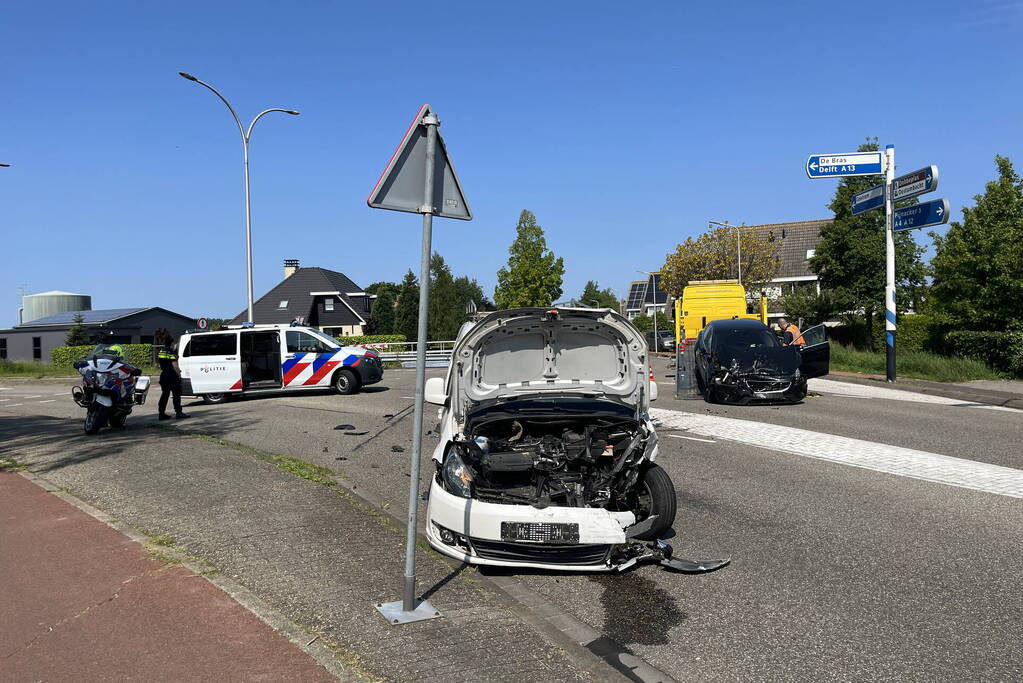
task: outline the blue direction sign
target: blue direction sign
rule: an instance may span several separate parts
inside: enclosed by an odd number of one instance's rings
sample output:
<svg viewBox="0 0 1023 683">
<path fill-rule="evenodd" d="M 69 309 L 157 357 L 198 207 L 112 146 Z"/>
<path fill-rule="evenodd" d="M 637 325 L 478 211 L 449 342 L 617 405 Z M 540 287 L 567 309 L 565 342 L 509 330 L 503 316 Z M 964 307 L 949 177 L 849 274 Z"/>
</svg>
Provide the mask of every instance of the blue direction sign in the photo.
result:
<svg viewBox="0 0 1023 683">
<path fill-rule="evenodd" d="M 867 190 L 853 195 L 852 202 L 852 214 L 855 215 L 877 208 L 884 206 L 885 201 L 884 192 L 884 185 L 878 185 Z"/>
<path fill-rule="evenodd" d="M 853 176 L 875 175 L 884 173 L 882 152 L 855 152 L 844 154 L 825 154 L 811 155 L 806 161 L 806 172 L 809 178 L 821 178 Z"/>
<path fill-rule="evenodd" d="M 948 199 L 943 198 L 895 210 L 893 217 L 893 231 L 903 231 L 944 224 L 948 221 L 950 211 Z"/>
<path fill-rule="evenodd" d="M 936 166 L 932 165 L 927 167 L 896 178 L 892 182 L 892 189 L 893 201 L 902 200 L 937 190 L 938 180 L 938 170 Z"/>
</svg>

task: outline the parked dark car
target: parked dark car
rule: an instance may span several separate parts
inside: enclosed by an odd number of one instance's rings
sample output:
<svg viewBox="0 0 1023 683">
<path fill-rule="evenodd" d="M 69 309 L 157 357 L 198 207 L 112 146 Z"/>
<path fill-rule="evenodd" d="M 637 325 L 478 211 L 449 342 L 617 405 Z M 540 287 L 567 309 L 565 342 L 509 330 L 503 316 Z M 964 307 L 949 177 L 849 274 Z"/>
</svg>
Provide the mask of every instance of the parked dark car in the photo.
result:
<svg viewBox="0 0 1023 683">
<path fill-rule="evenodd" d="M 658 329 L 657 334 L 657 338 L 655 341 L 655 335 L 653 330 L 646 332 L 646 339 L 648 347 L 651 351 L 675 351 L 675 334 L 673 330 Z"/>
<path fill-rule="evenodd" d="M 823 325 L 810 328 L 801 334 L 804 345 L 784 345 L 769 327 L 757 320 L 745 319 L 712 320 L 698 336 L 695 354 L 696 363 L 695 374 L 699 390 L 710 403 L 745 403 L 765 401 L 799 402 L 805 398 L 808 379 L 824 375 L 829 372 L 830 348 Z"/>
</svg>

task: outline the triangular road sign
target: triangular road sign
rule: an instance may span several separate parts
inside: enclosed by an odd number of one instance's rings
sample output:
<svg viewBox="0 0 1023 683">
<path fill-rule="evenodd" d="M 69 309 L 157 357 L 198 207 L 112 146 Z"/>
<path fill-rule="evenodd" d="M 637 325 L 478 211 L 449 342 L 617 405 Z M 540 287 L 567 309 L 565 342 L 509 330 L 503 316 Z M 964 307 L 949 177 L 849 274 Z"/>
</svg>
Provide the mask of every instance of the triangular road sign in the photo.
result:
<svg viewBox="0 0 1023 683">
<path fill-rule="evenodd" d="M 416 213 L 422 213 L 421 208 L 428 203 L 424 200 L 426 164 L 427 127 L 423 122 L 424 118 L 433 114 L 428 105 L 423 105 L 419 111 L 367 200 L 369 207 Z M 443 139 L 438 130 L 434 169 L 434 196 L 429 204 L 433 206 L 433 215 L 462 220 L 472 220 L 472 214 L 463 194 L 456 172 L 450 161 Z"/>
</svg>

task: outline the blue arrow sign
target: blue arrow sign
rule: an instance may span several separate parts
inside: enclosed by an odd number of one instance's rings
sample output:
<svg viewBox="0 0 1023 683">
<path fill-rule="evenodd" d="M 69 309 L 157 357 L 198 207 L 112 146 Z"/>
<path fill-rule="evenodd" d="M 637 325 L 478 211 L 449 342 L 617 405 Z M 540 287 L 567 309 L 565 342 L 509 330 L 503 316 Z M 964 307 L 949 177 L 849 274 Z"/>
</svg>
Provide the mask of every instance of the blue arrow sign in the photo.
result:
<svg viewBox="0 0 1023 683">
<path fill-rule="evenodd" d="M 884 192 L 884 185 L 878 185 L 867 190 L 853 195 L 852 202 L 852 214 L 855 215 L 877 208 L 884 206 L 885 201 Z"/>
<path fill-rule="evenodd" d="M 948 199 L 943 198 L 895 210 L 893 217 L 893 230 L 897 232 L 944 224 L 948 221 L 950 212 Z"/>
<path fill-rule="evenodd" d="M 825 154 L 811 155 L 806 161 L 806 172 L 809 178 L 821 178 L 875 175 L 884 173 L 882 152 L 855 152 L 843 154 Z"/>
<path fill-rule="evenodd" d="M 937 189 L 938 181 L 938 170 L 936 166 L 933 165 L 893 179 L 892 189 L 893 201 L 898 201 L 931 192 Z"/>
</svg>

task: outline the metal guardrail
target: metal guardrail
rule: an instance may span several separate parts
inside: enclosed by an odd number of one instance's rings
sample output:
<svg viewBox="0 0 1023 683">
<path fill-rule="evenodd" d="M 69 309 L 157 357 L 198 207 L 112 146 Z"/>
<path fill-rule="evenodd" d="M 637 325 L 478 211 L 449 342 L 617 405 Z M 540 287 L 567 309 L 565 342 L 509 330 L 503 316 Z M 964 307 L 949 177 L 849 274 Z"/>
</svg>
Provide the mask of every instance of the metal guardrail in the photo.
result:
<svg viewBox="0 0 1023 683">
<path fill-rule="evenodd" d="M 394 343 L 386 343 L 364 344 L 360 346 L 376 351 L 380 357 L 382 361 L 394 361 L 401 362 L 404 366 L 414 365 L 417 359 L 418 342 L 396 342 Z M 455 341 L 432 341 L 426 343 L 426 356 L 427 366 L 432 367 L 444 366 L 449 365 Z"/>
</svg>

